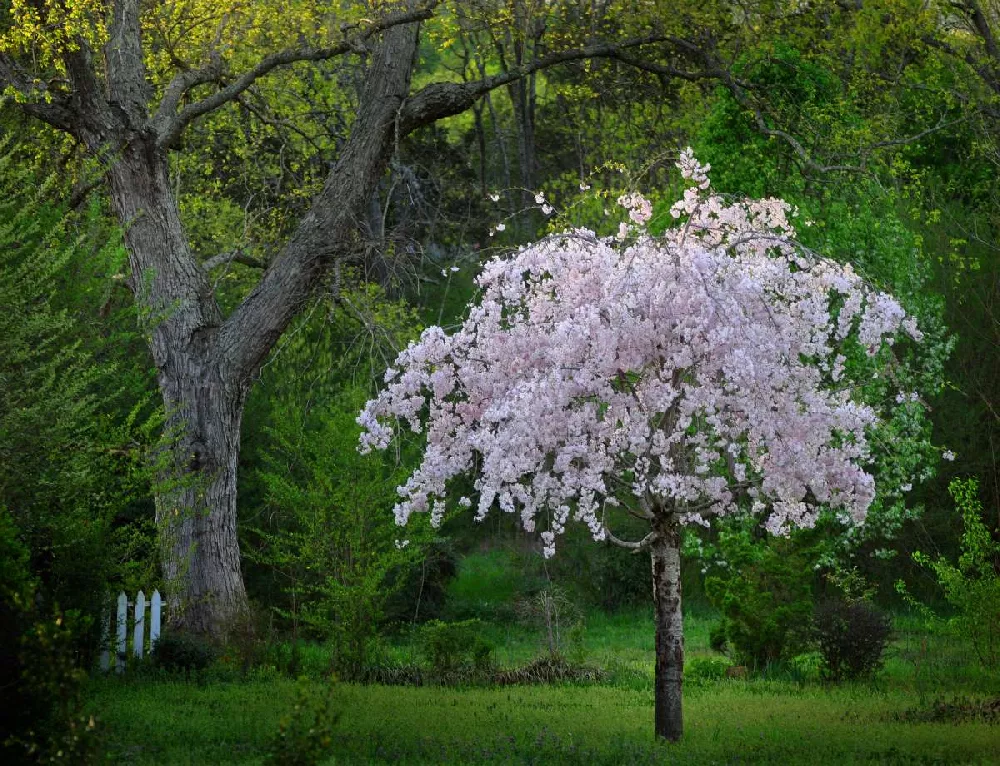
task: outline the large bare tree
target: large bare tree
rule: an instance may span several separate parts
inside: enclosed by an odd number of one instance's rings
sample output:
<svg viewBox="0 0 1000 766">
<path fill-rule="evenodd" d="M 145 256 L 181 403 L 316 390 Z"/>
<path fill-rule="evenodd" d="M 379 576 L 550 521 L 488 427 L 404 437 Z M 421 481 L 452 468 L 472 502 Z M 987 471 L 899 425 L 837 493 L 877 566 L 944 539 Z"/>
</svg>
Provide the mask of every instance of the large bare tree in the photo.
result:
<svg viewBox="0 0 1000 766">
<path fill-rule="evenodd" d="M 436 0 L 408 0 L 342 26 L 335 41 L 273 49 L 237 71 L 218 50 L 219 40 L 208 46 L 200 66 L 177 65 L 171 79 L 155 84 L 145 68 L 149 32 L 143 27 L 143 0 L 91 0 L 102 13 L 101 34 L 86 34 L 66 20 L 64 39 L 48 44 L 56 75 L 40 76 L 33 55 L 10 44 L 0 47 L 0 86 L 15 93 L 18 109 L 76 138 L 90 156 L 100 159 L 111 207 L 123 230 L 130 268 L 127 282 L 142 316 L 147 319 L 149 343 L 167 416 L 169 460 L 155 502 L 165 575 L 179 607 L 173 614 L 182 630 L 218 635 L 246 602 L 237 537 L 237 469 L 241 421 L 246 397 L 264 360 L 333 264 L 354 252 L 360 223 L 401 138 L 427 124 L 471 108 L 483 95 L 559 63 L 642 50 L 641 46 L 673 44 L 654 25 L 612 41 L 593 40 L 506 65 L 502 73 L 467 82 L 432 82 L 414 91 L 410 81 L 416 67 L 421 23 L 449 11 Z M 296 62 L 320 62 L 340 57 L 353 61 L 362 73 L 359 103 L 348 136 L 322 188 L 286 242 L 236 308 L 224 316 L 205 265 L 192 251 L 169 178 L 169 157 L 192 122 L 239 99 L 262 78 Z M 61 0 L 36 0 L 25 7 L 70 12 Z"/>
</svg>

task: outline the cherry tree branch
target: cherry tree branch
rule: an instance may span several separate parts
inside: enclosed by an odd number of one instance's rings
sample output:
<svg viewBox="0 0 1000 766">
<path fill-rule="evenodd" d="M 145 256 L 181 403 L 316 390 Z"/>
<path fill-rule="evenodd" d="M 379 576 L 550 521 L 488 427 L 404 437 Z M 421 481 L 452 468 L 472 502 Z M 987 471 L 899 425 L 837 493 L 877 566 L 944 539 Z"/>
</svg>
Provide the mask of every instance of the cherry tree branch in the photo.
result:
<svg viewBox="0 0 1000 766">
<path fill-rule="evenodd" d="M 606 526 L 603 531 L 610 542 L 618 547 L 630 550 L 637 553 L 647 549 L 658 537 L 656 531 L 652 531 L 639 541 L 629 541 L 623 540 L 614 535 Z"/>
</svg>

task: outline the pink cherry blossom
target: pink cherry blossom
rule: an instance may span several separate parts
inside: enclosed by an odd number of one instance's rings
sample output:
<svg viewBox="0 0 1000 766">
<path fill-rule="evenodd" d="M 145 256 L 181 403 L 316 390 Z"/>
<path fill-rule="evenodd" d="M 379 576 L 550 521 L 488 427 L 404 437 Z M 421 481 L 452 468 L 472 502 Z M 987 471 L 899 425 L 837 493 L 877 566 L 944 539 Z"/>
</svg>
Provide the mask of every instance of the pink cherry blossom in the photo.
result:
<svg viewBox="0 0 1000 766">
<path fill-rule="evenodd" d="M 361 450 L 384 449 L 401 426 L 427 436 L 423 461 L 399 491 L 396 520 L 404 525 L 415 511 L 439 524 L 450 496 L 449 483 L 459 475 L 473 474 L 479 502 L 462 496 L 456 506 L 473 506 L 480 520 L 494 507 L 517 516 L 526 530 L 540 529 L 545 555 L 551 555 L 569 523 L 585 524 L 595 540 L 619 541 L 607 524 L 607 507 L 622 505 L 650 519 L 665 512 L 685 523 L 705 524 L 745 503 L 767 513 L 766 527 L 775 534 L 815 523 L 821 504 L 861 523 L 875 494 L 866 432 L 878 420 L 875 410 L 853 397 L 843 377 L 845 343 L 857 341 L 872 355 L 902 331 L 919 341 L 918 327 L 891 296 L 870 289 L 852 269 L 814 255 L 796 245 L 787 202 L 776 199 L 730 202 L 709 192 L 708 170 L 686 149 L 677 165 L 692 185 L 671 210 L 681 223 L 656 239 L 641 232 L 631 245 L 581 229 L 563 232 L 486 263 L 477 281 L 482 296 L 456 333 L 432 326 L 399 355 L 382 391 L 360 414 Z M 629 194 L 619 200 L 639 226 L 649 219 L 652 207 L 642 195 Z"/>
</svg>

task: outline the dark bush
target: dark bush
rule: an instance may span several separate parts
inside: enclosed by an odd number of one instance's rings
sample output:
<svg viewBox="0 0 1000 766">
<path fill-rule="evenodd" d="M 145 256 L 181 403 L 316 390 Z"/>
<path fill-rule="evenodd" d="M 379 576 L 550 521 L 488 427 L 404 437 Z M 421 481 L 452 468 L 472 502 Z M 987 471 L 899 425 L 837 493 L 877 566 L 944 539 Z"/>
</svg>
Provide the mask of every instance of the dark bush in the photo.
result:
<svg viewBox="0 0 1000 766">
<path fill-rule="evenodd" d="M 203 670 L 213 663 L 217 656 L 217 650 L 212 644 L 203 639 L 189 634 L 165 632 L 157 641 L 152 656 L 154 661 L 157 666 L 173 672 L 190 672 Z"/>
<path fill-rule="evenodd" d="M 83 713 L 82 687 L 86 676 L 79 662 L 80 648 L 89 628 L 89 620 L 74 611 L 63 611 L 53 604 L 47 604 L 29 568 L 29 552 L 20 540 L 10 515 L 0 507 L 0 762 L 12 764 L 58 761 L 86 764 L 95 761 L 98 744 L 95 719 Z"/>
<path fill-rule="evenodd" d="M 273 642 L 272 613 L 257 604 L 251 603 L 248 608 L 231 621 L 225 636 L 223 661 L 236 668 L 245 676 L 254 668 L 264 664 L 268 646 Z"/>
<path fill-rule="evenodd" d="M 385 606 L 385 619 L 388 626 L 399 625 L 441 617 L 444 611 L 448 585 L 456 576 L 458 569 L 458 556 L 451 541 L 444 538 L 436 538 L 426 545 L 424 554 L 419 564 L 404 571 L 394 573 L 393 577 L 401 577 L 406 580 L 398 589 L 394 589 Z"/>
<path fill-rule="evenodd" d="M 726 633 L 726 625 L 725 621 L 720 621 L 711 627 L 709 635 L 709 645 L 712 650 L 721 653 L 725 653 L 728 648 L 728 643 Z"/>
<path fill-rule="evenodd" d="M 554 582 L 571 584 L 574 598 L 608 612 L 614 612 L 624 608 L 650 605 L 651 579 L 648 557 L 629 555 L 609 542 L 596 546 L 587 529 L 569 527 L 560 541 L 560 553 L 545 565 Z M 641 525 L 628 517 L 613 521 L 617 533 L 630 539 L 641 539 L 644 533 Z M 577 576 L 583 571 L 587 572 L 587 578 Z"/>
<path fill-rule="evenodd" d="M 820 671 L 824 678 L 835 682 L 868 678 L 883 666 L 884 653 L 891 637 L 891 623 L 888 617 L 868 602 L 835 600 L 825 602 L 817 606 L 813 620 L 814 635 L 822 658 Z"/>
</svg>

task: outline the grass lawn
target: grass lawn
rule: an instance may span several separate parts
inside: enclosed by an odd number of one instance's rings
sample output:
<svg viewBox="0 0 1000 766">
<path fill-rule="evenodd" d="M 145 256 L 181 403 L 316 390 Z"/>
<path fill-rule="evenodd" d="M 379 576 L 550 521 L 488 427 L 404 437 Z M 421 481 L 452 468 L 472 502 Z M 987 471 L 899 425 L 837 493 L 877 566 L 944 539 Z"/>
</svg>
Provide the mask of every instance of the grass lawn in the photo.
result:
<svg viewBox="0 0 1000 766">
<path fill-rule="evenodd" d="M 915 703 L 910 695 L 860 687 L 829 690 L 769 682 L 720 682 L 687 691 L 684 741 L 678 745 L 656 745 L 651 741 L 652 693 L 604 686 L 523 687 L 503 689 L 400 688 L 340 685 L 335 693 L 342 716 L 335 730 L 335 751 L 330 763 L 408 762 L 583 763 L 652 763 L 666 760 L 683 763 L 1000 763 L 1000 727 L 985 723 L 904 723 L 892 717 Z M 103 682 L 93 688 L 92 703 L 108 730 L 110 758 L 119 763 L 257 763 L 295 694 L 295 682 L 281 681 L 201 686 L 175 682 L 128 685 Z"/>
<path fill-rule="evenodd" d="M 332 694 L 341 718 L 333 730 L 333 754 L 328 763 L 778 763 L 1000 763 L 1000 725 L 977 720 L 934 722 L 907 719 L 906 712 L 928 706 L 935 697 L 996 698 L 1000 682 L 969 666 L 967 653 L 949 645 L 901 634 L 886 669 L 877 683 L 827 687 L 817 682 L 785 677 L 709 681 L 694 678 L 685 685 L 685 738 L 678 746 L 652 742 L 652 627 L 643 613 L 590 620 L 585 646 L 589 660 L 625 669 L 603 684 L 490 688 L 396 687 L 337 684 Z M 96 679 L 89 688 L 89 709 L 102 720 L 108 760 L 115 763 L 180 764 L 263 762 L 266 747 L 296 700 L 297 683 L 280 677 L 258 677 L 238 682 L 197 682 L 163 678 Z M 538 637 L 519 631 L 498 652 L 500 662 L 517 662 L 539 654 Z M 707 655 L 708 618 L 688 619 L 688 645 L 691 656 Z M 330 683 L 315 677 L 301 683 L 319 695 Z M 312 649 L 312 664 L 320 666 L 323 650 Z M 506 630 L 493 628 L 501 639 Z"/>
</svg>

